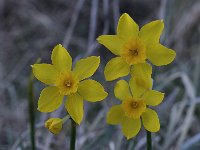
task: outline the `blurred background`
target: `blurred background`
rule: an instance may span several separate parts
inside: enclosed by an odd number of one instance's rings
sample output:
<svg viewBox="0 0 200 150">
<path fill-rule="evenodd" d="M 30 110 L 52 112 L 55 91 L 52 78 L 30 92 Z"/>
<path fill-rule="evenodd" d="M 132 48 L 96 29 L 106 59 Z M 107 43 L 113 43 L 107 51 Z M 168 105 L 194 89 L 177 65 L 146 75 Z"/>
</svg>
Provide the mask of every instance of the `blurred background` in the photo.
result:
<svg viewBox="0 0 200 150">
<path fill-rule="evenodd" d="M 151 21 L 158 19 L 163 19 L 165 24 L 165 29 L 161 39 L 161 43 L 175 50 L 177 54 L 175 61 L 171 64 L 167 66 L 159 67 L 154 68 L 153 76 L 154 80 L 154 89 L 167 93 L 163 103 L 156 108 L 159 115 L 161 126 L 161 130 L 157 133 L 153 135 L 153 149 L 158 150 L 200 150 L 200 144 L 200 76 L 200 0 L 88 0 L 0 0 L 0 150 L 30 150 L 30 145 L 28 91 L 29 78 L 31 71 L 30 65 L 35 63 L 39 57 L 46 63 L 50 63 L 50 57 L 52 49 L 56 44 L 61 43 L 67 48 L 75 61 L 78 59 L 91 55 L 101 55 L 101 65 L 93 78 L 102 83 L 110 94 L 106 100 L 96 103 L 89 103 L 85 102 L 85 117 L 77 132 L 77 150 L 141 150 L 145 149 L 146 139 L 144 129 L 140 132 L 138 136 L 128 141 L 123 136 L 119 126 L 110 126 L 106 124 L 105 119 L 106 114 L 110 107 L 118 102 L 113 95 L 113 88 L 116 82 L 105 82 L 103 74 L 103 70 L 107 61 L 114 57 L 114 55 L 96 42 L 96 38 L 100 35 L 105 34 L 114 34 L 119 17 L 122 13 L 126 12 L 141 26 Z M 35 79 L 34 90 L 35 97 L 34 102 L 36 114 L 35 128 L 37 150 L 60 150 L 69 148 L 70 122 L 65 124 L 61 133 L 56 136 L 52 135 L 48 130 L 44 128 L 44 122 L 50 117 L 63 117 L 67 114 L 63 107 L 52 113 L 47 114 L 41 113 L 36 110 L 39 94 L 44 85 Z"/>
</svg>

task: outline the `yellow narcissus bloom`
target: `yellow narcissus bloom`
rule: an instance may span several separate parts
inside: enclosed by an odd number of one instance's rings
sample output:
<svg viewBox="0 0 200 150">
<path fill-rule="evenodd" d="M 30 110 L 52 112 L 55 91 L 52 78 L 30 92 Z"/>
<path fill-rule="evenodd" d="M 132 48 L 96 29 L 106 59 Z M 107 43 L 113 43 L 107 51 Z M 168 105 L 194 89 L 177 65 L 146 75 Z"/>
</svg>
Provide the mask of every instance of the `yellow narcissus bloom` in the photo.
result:
<svg viewBox="0 0 200 150">
<path fill-rule="evenodd" d="M 157 113 L 153 110 L 148 107 L 149 106 L 155 106 L 159 105 L 162 101 L 164 97 L 164 93 L 159 92 L 154 90 L 151 90 L 152 86 L 152 80 L 149 80 L 149 78 L 140 78 L 136 76 L 131 78 L 129 84 L 124 80 L 122 80 L 118 81 L 115 87 L 114 91 L 115 97 L 122 101 L 122 103 L 118 105 L 111 107 L 107 115 L 107 123 L 114 125 L 120 124 L 122 127 L 122 131 L 125 137 L 126 135 L 127 139 L 129 139 L 137 135 L 141 127 L 141 118 L 145 129 L 151 132 L 155 132 L 159 131 L 160 127 L 159 119 Z M 141 86 L 141 85 L 145 85 L 146 86 Z"/>
<path fill-rule="evenodd" d="M 52 118 L 48 119 L 45 123 L 45 126 L 48 130 L 54 134 L 59 134 L 62 128 L 63 122 L 63 120 L 59 118 Z"/>
<path fill-rule="evenodd" d="M 104 71 L 105 77 L 107 81 L 111 81 L 124 76 L 128 75 L 130 71 L 130 67 L 133 65 L 135 66 L 140 63 L 144 63 L 147 59 L 153 64 L 157 66 L 167 65 L 173 61 L 176 55 L 174 51 L 160 44 L 159 41 L 162 31 L 164 27 L 164 24 L 162 20 L 157 20 L 144 25 L 139 31 L 139 27 L 134 21 L 128 14 L 124 13 L 120 18 L 118 24 L 117 31 L 117 35 L 103 35 L 98 37 L 98 42 L 103 45 L 110 50 L 114 54 L 118 56 L 110 60 L 107 64 Z"/>
<path fill-rule="evenodd" d="M 94 74 L 98 67 L 100 63 L 100 57 L 92 56 L 84 59 L 80 59 L 75 65 L 74 69 L 72 71 L 72 59 L 66 49 L 59 44 L 54 48 L 51 56 L 52 64 L 36 64 L 32 65 L 33 73 L 36 78 L 42 82 L 50 86 L 43 89 L 40 95 L 38 103 L 38 110 L 42 112 L 50 112 L 54 111 L 60 107 L 63 101 L 64 96 L 67 96 L 67 99 L 65 103 L 65 107 L 71 117 L 76 123 L 80 124 L 82 120 L 84 112 L 83 109 L 83 99 L 92 102 L 96 102 L 102 100 L 107 97 L 107 92 L 105 92 L 103 86 L 98 82 L 94 80 L 90 79 L 84 80 L 84 79 L 88 78 Z"/>
</svg>

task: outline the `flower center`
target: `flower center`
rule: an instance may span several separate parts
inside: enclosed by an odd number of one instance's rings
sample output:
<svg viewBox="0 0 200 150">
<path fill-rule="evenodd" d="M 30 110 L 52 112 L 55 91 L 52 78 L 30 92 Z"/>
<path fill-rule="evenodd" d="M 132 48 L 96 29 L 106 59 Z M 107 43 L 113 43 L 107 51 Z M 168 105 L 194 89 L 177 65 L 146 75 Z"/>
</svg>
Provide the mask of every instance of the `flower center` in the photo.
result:
<svg viewBox="0 0 200 150">
<path fill-rule="evenodd" d="M 145 61 L 147 57 L 146 56 L 146 49 L 144 43 L 138 38 L 135 39 L 132 39 L 126 43 L 124 45 L 122 49 L 122 51 L 121 56 L 125 59 L 127 63 L 131 65 L 134 64 L 146 62 Z"/>
<path fill-rule="evenodd" d="M 124 109 L 125 114 L 127 117 L 135 119 L 140 118 L 140 117 L 142 114 L 146 109 L 146 105 L 144 101 L 145 100 L 139 99 L 131 99 L 133 98 L 126 100 L 123 101 L 122 105 L 123 111 Z"/>
<path fill-rule="evenodd" d="M 71 72 L 67 71 L 68 72 L 61 73 L 56 82 L 56 86 L 58 87 L 61 94 L 64 95 L 68 95 L 74 93 L 78 92 L 77 91 L 79 81 L 77 77 Z"/>
</svg>

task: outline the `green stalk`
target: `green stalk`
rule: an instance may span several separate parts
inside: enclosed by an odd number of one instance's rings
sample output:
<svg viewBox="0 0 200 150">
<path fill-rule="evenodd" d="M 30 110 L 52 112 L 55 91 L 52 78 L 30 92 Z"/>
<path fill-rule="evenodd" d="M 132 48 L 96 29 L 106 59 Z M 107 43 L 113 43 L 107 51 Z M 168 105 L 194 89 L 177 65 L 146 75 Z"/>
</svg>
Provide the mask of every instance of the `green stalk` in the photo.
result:
<svg viewBox="0 0 200 150">
<path fill-rule="evenodd" d="M 35 112 L 34 97 L 34 76 L 31 70 L 31 73 L 29 77 L 28 93 L 28 99 L 29 111 L 30 127 L 30 134 L 31 146 L 32 150 L 36 150 L 35 139 Z M 39 57 L 36 61 L 36 63 L 40 63 L 41 59 Z"/>
<path fill-rule="evenodd" d="M 63 125 L 69 118 L 70 120 L 70 115 L 66 115 L 63 119 L 62 117 Z"/>
<path fill-rule="evenodd" d="M 147 142 L 146 141 L 147 144 L 147 150 L 152 150 L 152 143 L 151 136 L 151 132 L 150 132 L 146 130 L 146 134 L 147 140 L 146 138 Z"/>
<path fill-rule="evenodd" d="M 29 101 L 28 99 L 29 107 L 29 111 L 30 127 L 30 137 L 32 150 L 36 150 L 35 141 L 35 119 L 34 104 L 34 94 L 33 87 L 34 83 L 33 83 L 34 81 L 33 80 L 34 78 L 32 73 L 31 72 L 29 79 L 29 84 L 28 93 L 29 99 L 28 97 Z"/>
<path fill-rule="evenodd" d="M 70 150 L 75 150 L 76 138 L 76 124 L 73 120 L 72 118 L 71 121 L 71 135 L 70 146 Z"/>
</svg>

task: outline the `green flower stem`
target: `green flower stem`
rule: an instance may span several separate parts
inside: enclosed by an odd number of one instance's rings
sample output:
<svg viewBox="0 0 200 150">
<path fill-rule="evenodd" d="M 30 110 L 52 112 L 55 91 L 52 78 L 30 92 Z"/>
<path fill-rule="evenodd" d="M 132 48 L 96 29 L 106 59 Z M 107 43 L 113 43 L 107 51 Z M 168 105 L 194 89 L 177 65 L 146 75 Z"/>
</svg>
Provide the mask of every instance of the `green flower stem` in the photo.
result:
<svg viewBox="0 0 200 150">
<path fill-rule="evenodd" d="M 31 72 L 29 79 L 29 80 L 28 96 L 30 97 L 28 97 L 29 111 L 30 127 L 30 134 L 31 144 L 32 150 L 36 150 L 35 141 L 35 118 L 34 103 L 34 93 L 33 89 L 34 89 L 33 87 L 34 83 L 33 79 L 34 80 L 33 74 Z"/>
<path fill-rule="evenodd" d="M 64 123 L 69 119 L 71 118 L 69 117 L 71 116 L 67 115 L 63 118 L 62 119 L 63 123 Z"/>
<path fill-rule="evenodd" d="M 35 139 L 35 112 L 34 97 L 34 76 L 32 72 L 31 72 L 29 77 L 28 92 L 28 99 L 29 111 L 30 127 L 30 137 L 32 150 L 36 150 Z M 39 57 L 36 61 L 36 63 L 40 63 L 41 61 L 41 60 Z"/>
<path fill-rule="evenodd" d="M 152 143 L 151 136 L 151 132 L 150 132 L 146 130 L 146 134 L 147 140 L 146 138 L 147 142 L 146 141 L 147 144 L 147 150 L 152 150 Z"/>
<path fill-rule="evenodd" d="M 71 120 L 71 135 L 70 146 L 70 150 L 75 150 L 76 138 L 76 124 L 72 118 Z"/>
</svg>

